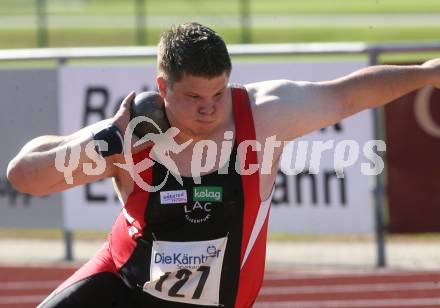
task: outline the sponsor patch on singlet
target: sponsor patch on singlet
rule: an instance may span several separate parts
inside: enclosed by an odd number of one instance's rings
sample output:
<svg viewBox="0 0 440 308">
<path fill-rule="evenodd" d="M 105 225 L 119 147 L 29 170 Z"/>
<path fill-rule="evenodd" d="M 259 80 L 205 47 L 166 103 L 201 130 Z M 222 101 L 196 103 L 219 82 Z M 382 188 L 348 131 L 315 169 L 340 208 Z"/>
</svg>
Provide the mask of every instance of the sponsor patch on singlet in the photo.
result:
<svg viewBox="0 0 440 308">
<path fill-rule="evenodd" d="M 187 201 L 187 194 L 186 190 L 175 190 L 171 191 L 161 191 L 160 194 L 160 203 L 163 204 L 167 204 L 186 203 Z"/>
<path fill-rule="evenodd" d="M 193 190 L 193 201 L 198 201 L 217 202 L 222 202 L 223 188 L 218 186 L 201 186 L 199 187 L 194 187 Z"/>
<path fill-rule="evenodd" d="M 165 300 L 200 305 L 206 305 L 215 306 L 219 305 L 219 292 L 222 266 L 227 241 L 226 237 L 217 239 L 205 241 L 185 242 L 153 241 L 150 268 L 150 281 L 145 283 L 143 287 L 144 291 L 152 295 Z"/>
</svg>

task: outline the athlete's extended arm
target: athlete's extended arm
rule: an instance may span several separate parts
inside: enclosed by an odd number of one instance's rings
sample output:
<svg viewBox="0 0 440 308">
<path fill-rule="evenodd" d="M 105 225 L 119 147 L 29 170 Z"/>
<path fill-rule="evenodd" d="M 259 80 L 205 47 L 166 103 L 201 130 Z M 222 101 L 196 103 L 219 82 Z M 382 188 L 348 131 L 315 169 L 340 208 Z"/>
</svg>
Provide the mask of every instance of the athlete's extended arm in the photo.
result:
<svg viewBox="0 0 440 308">
<path fill-rule="evenodd" d="M 26 193 L 36 195 L 45 195 L 64 190 L 79 185 L 93 182 L 108 177 L 114 176 L 116 169 L 113 163 L 123 155 L 114 155 L 103 158 L 94 150 L 94 144 L 92 134 L 106 127 L 110 123 L 114 123 L 124 132 L 128 122 L 129 117 L 127 105 L 134 96 L 132 92 L 124 101 L 117 114 L 111 119 L 105 120 L 86 127 L 68 136 L 43 136 L 35 138 L 26 144 L 16 156 L 10 162 L 7 169 L 7 178 L 17 190 Z M 71 169 L 70 180 L 66 179 L 64 172 L 59 171 L 59 166 L 69 167 Z M 77 154 L 72 155 L 74 147 Z"/>
<path fill-rule="evenodd" d="M 334 124 L 346 117 L 365 109 L 383 105 L 407 93 L 428 85 L 432 85 L 440 88 L 440 58 L 426 62 L 422 65 L 400 66 L 383 65 L 364 68 L 344 77 L 329 81 L 321 82 L 295 82 L 287 80 L 279 80 L 256 83 L 247 85 L 251 97 L 257 105 L 254 112 L 254 116 L 256 120 L 256 126 L 264 136 L 276 135 L 278 140 L 290 140 L 320 128 Z"/>
</svg>

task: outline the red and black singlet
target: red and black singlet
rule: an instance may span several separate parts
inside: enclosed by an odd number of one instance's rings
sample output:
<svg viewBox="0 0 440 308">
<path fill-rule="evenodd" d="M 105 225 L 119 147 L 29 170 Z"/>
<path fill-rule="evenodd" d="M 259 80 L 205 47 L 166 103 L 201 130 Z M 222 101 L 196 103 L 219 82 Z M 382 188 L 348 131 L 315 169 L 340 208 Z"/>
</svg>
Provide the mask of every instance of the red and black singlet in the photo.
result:
<svg viewBox="0 0 440 308">
<path fill-rule="evenodd" d="M 243 164 L 245 169 L 252 164 L 257 164 L 257 153 L 249 148 L 245 157 L 237 156 L 237 147 L 243 140 L 256 140 L 251 107 L 246 90 L 238 87 L 232 87 L 232 98 L 236 135 L 228 166 L 222 170 L 228 172 L 216 172 L 199 177 L 201 182 L 196 184 L 193 178 L 183 177 L 183 186 L 170 174 L 164 186 L 158 192 L 146 192 L 136 185 L 128 199 L 125 207 L 115 222 L 109 240 L 109 246 L 111 257 L 117 271 L 126 284 L 133 289 L 141 290 L 146 302 L 159 306 L 173 307 L 198 306 L 251 307 L 262 284 L 264 270 L 267 224 L 270 201 L 261 202 L 259 195 L 259 179 L 258 172 L 248 175 L 240 175 L 236 170 L 236 163 Z M 153 186 L 158 185 L 165 178 L 167 171 L 162 165 L 155 163 L 152 168 L 145 170 L 141 175 L 143 180 Z M 134 164 L 140 161 L 149 153 L 145 151 L 133 155 Z"/>
</svg>

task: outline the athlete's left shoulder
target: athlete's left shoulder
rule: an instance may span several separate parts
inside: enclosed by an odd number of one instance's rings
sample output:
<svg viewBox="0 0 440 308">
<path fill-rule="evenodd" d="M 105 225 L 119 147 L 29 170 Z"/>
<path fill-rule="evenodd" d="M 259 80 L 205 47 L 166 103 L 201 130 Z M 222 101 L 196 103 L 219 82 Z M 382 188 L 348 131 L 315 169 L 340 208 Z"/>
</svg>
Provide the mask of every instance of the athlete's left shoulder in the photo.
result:
<svg viewBox="0 0 440 308">
<path fill-rule="evenodd" d="M 291 130 L 295 128 L 289 128 L 293 123 L 295 113 L 295 102 L 299 104 L 303 95 L 305 82 L 298 82 L 281 79 L 279 80 L 270 80 L 243 85 L 247 91 L 252 108 L 256 130 L 265 138 L 273 135 L 277 135 L 284 138 L 292 137 Z M 289 135 L 282 133 L 290 131 Z"/>
</svg>

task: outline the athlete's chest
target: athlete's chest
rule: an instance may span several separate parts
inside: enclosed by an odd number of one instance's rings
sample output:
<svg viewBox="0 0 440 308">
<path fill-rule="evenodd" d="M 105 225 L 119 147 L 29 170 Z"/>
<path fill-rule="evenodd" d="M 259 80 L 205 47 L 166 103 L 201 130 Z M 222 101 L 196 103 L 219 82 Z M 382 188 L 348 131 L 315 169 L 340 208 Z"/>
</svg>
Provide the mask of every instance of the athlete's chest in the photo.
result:
<svg viewBox="0 0 440 308">
<path fill-rule="evenodd" d="M 231 167 L 226 170 L 225 174 L 219 174 L 216 172 L 201 176 L 197 182 L 194 178 L 182 177 L 183 186 L 170 174 L 161 166 L 154 167 L 153 182 L 155 184 L 160 182 L 162 178 L 168 177 L 166 183 L 159 191 L 150 193 L 145 215 L 145 220 L 149 230 L 163 234 L 168 234 L 170 229 L 172 234 L 180 233 L 184 234 L 188 231 L 197 231 L 208 234 L 215 230 L 222 234 L 233 226 L 241 223 L 243 207 L 243 192 L 240 174 L 236 174 Z M 202 234 L 195 233 L 199 236 Z"/>
</svg>

